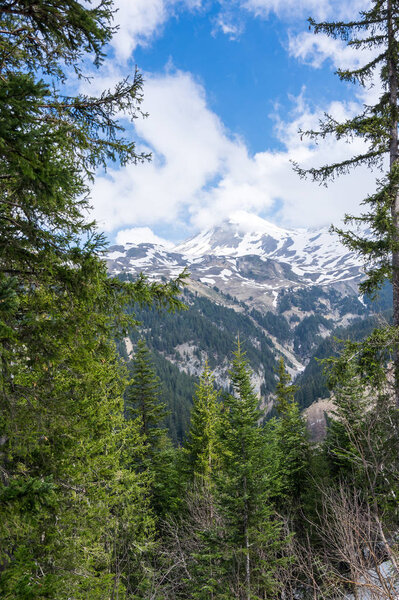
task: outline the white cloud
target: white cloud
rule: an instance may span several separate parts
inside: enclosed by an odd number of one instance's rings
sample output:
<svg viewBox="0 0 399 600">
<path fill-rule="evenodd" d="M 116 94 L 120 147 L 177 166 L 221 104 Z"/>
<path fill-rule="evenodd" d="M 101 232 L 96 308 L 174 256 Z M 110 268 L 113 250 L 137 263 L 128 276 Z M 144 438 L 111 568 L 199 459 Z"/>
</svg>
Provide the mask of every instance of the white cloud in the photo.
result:
<svg viewBox="0 0 399 600">
<path fill-rule="evenodd" d="M 97 177 L 93 192 L 94 215 L 102 228 L 108 231 L 134 226 L 175 224 L 186 221 L 188 214 L 193 227 L 206 227 L 226 217 L 236 210 L 247 210 L 262 214 L 273 214 L 276 204 L 282 206 L 279 214 L 282 224 L 296 226 L 317 226 L 337 222 L 345 212 L 356 212 L 361 199 L 374 189 L 374 176 L 365 169 L 360 169 L 352 175 L 341 178 L 327 189 L 301 179 L 293 172 L 290 160 L 296 160 L 306 168 L 342 160 L 364 150 L 361 141 L 355 141 L 350 144 L 329 139 L 322 141 L 318 148 L 306 140 L 300 140 L 298 129 L 315 128 L 324 111 L 311 111 L 301 95 L 297 100 L 294 113 L 281 120 L 276 119 L 276 133 L 285 148 L 281 151 L 264 151 L 251 156 L 242 140 L 232 137 L 225 129 L 219 118 L 208 108 L 203 87 L 188 74 L 179 72 L 147 78 L 146 86 L 145 107 L 151 114 L 149 119 L 136 122 L 137 133 L 146 145 L 154 151 L 153 163 L 111 171 L 108 177 Z M 333 102 L 327 109 L 334 117 L 347 118 L 358 112 L 359 107 L 355 102 L 347 103 Z"/>
<path fill-rule="evenodd" d="M 268 18 L 272 12 L 282 19 L 291 20 L 301 17 L 312 16 L 319 20 L 331 18 L 350 18 L 370 6 L 370 0 L 312 0 L 213 0 L 221 6 L 221 11 L 214 21 L 214 31 L 220 30 L 232 39 L 237 39 L 244 29 L 243 14 L 248 13 L 260 18 Z M 202 0 L 115 0 L 115 24 L 119 28 L 111 42 L 119 61 L 125 61 L 131 57 L 137 45 L 147 45 L 162 32 L 163 27 L 167 21 L 177 15 L 180 10 L 197 10 L 210 4 Z"/>
<path fill-rule="evenodd" d="M 117 12 L 115 15 L 115 22 L 120 28 L 113 38 L 112 43 L 117 55 L 118 59 L 125 60 L 129 58 L 135 48 L 139 44 L 146 44 L 167 19 L 167 8 L 165 0 L 116 0 L 115 5 Z"/>
<path fill-rule="evenodd" d="M 222 12 L 217 16 L 217 17 L 214 23 L 214 27 L 212 32 L 214 36 L 218 31 L 219 31 L 228 36 L 230 40 L 237 40 L 244 31 L 244 23 L 240 20 Z"/>
<path fill-rule="evenodd" d="M 352 0 L 349 2 L 346 0 L 241 0 L 241 6 L 258 17 L 267 18 L 272 12 L 285 19 L 294 19 L 301 15 L 307 16 L 311 16 L 317 20 L 321 20 L 333 18 L 334 20 L 339 19 L 351 18 L 362 10 L 367 9 L 370 5 L 370 0 Z"/>
<path fill-rule="evenodd" d="M 317 68 L 321 68 L 326 60 L 330 59 L 336 67 L 344 68 L 356 68 L 364 60 L 364 53 L 357 50 L 340 40 L 336 40 L 324 34 L 318 34 L 317 36 L 312 33 L 302 31 L 299 35 L 289 35 L 289 51 L 290 55 L 303 62 Z"/>
<path fill-rule="evenodd" d="M 302 167 L 307 168 L 340 161 L 362 151 L 363 147 L 359 140 L 348 145 L 331 139 L 323 141 L 317 148 L 309 142 L 300 139 L 297 132 L 299 128 L 306 129 L 316 126 L 321 113 L 312 113 L 300 103 L 298 114 L 291 122 L 279 122 L 277 127 L 280 139 L 285 145 L 285 151 L 277 152 L 265 151 L 241 161 L 223 177 L 219 184 L 203 195 L 203 203 L 200 210 L 194 212 L 194 223 L 201 227 L 206 226 L 209 220 L 226 217 L 230 212 L 241 208 L 259 213 L 267 213 L 276 202 L 281 204 L 279 215 L 282 225 L 312 227 L 338 222 L 346 212 L 358 212 L 359 201 L 374 188 L 373 174 L 362 168 L 350 176 L 343 177 L 327 188 L 319 186 L 309 181 L 300 180 L 298 176 L 292 169 L 291 160 L 298 161 Z M 344 118 L 352 114 L 353 106 L 346 106 L 340 103 L 332 103 L 328 111 L 337 118 Z"/>
<path fill-rule="evenodd" d="M 214 0 L 220 7 L 220 12 L 214 21 L 213 32 L 219 30 L 234 40 L 240 36 L 244 29 L 243 14 L 248 13 L 260 18 L 268 18 L 272 12 L 282 19 L 291 21 L 300 17 L 311 16 L 318 20 L 352 18 L 370 6 L 370 0 L 311 0 Z M 115 0 L 115 24 L 119 27 L 111 42 L 115 51 L 117 60 L 123 62 L 129 59 L 138 45 L 146 46 L 156 37 L 161 34 L 163 27 L 168 20 L 178 15 L 179 11 L 194 10 L 209 6 L 209 2 L 202 0 Z"/>
<path fill-rule="evenodd" d="M 156 235 L 149 227 L 135 227 L 128 229 L 120 230 L 117 234 L 116 239 L 116 243 L 121 245 L 146 243 L 157 244 L 164 246 L 169 246 L 170 243 Z"/>
<path fill-rule="evenodd" d="M 230 142 L 219 119 L 207 107 L 203 88 L 187 74 L 177 73 L 158 77 L 146 76 L 145 109 L 152 115 L 149 119 L 136 121 L 136 132 L 149 148 L 153 149 L 153 159 L 151 163 L 138 166 L 131 165 L 121 170 L 110 170 L 108 177 L 97 177 L 93 192 L 95 214 L 101 226 L 108 231 L 127 224 L 148 224 L 164 220 L 170 223 L 177 219 L 182 208 L 190 204 L 207 184 L 224 170 L 224 162 L 230 154 L 229 148 L 239 148 L 241 144 Z"/>
<path fill-rule="evenodd" d="M 115 7 L 117 11 L 115 15 L 115 23 L 119 28 L 117 32 L 114 36 L 111 43 L 115 50 L 118 61 L 125 61 L 130 58 L 137 45 L 145 46 L 156 36 L 161 32 L 163 26 L 167 20 L 174 16 L 177 9 L 188 10 L 193 10 L 201 7 L 202 0 L 115 0 Z"/>
<path fill-rule="evenodd" d="M 332 38 L 324 34 L 315 35 L 310 32 L 302 32 L 296 35 L 289 35 L 289 41 L 288 48 L 289 54 L 300 61 L 317 69 L 321 68 L 328 59 L 334 69 L 346 69 L 353 70 L 357 69 L 371 61 L 379 54 L 379 48 L 371 48 L 355 49 L 341 40 Z M 382 87 L 379 75 L 378 67 L 374 72 L 372 78 L 367 82 L 365 87 L 360 87 L 354 88 L 355 96 L 361 103 L 371 105 L 376 103 L 382 92 Z"/>
<path fill-rule="evenodd" d="M 354 141 L 350 145 L 330 139 L 322 141 L 318 148 L 308 141 L 299 139 L 298 130 L 316 127 L 325 110 L 310 110 L 301 96 L 297 100 L 294 114 L 276 120 L 276 133 L 285 148 L 281 151 L 264 151 L 251 156 L 243 141 L 229 134 L 216 114 L 208 108 L 204 88 L 189 73 L 176 72 L 163 75 L 146 75 L 144 109 L 150 113 L 150 119 L 137 121 L 134 128 L 143 148 L 153 150 L 153 162 L 109 171 L 108 175 L 97 177 L 93 190 L 94 215 L 103 229 L 109 232 L 122 228 L 117 235 L 117 242 L 161 240 L 145 225 L 169 224 L 178 225 L 189 218 L 193 227 L 206 227 L 224 218 L 235 211 L 244 209 L 264 214 L 273 212 L 276 205 L 281 206 L 280 218 L 284 225 L 315 226 L 336 222 L 347 212 L 357 212 L 360 200 L 374 187 L 373 176 L 364 168 L 350 176 L 342 178 L 327 189 L 299 179 L 292 169 L 291 160 L 297 161 L 306 168 L 342 160 L 362 151 L 362 142 Z M 368 6 L 370 0 L 354 0 L 350 3 L 339 0 L 236 0 L 232 3 L 220 0 L 221 12 L 214 23 L 217 28 L 234 40 L 242 31 L 241 13 L 232 10 L 238 7 L 260 18 L 267 18 L 272 12 L 285 19 L 310 14 L 317 19 L 350 17 Z M 121 28 L 112 43 L 121 64 L 128 59 L 138 44 L 145 45 L 161 31 L 166 20 L 174 16 L 177 9 L 193 10 L 201 7 L 201 0 L 117 0 L 118 11 L 116 19 Z M 319 69 L 328 58 L 336 66 L 344 68 L 358 66 L 359 54 L 340 41 L 306 31 L 289 37 L 289 53 L 297 59 Z M 339 118 L 347 118 L 357 113 L 362 102 L 379 92 L 377 86 L 371 91 L 366 91 L 351 103 L 333 102 L 326 110 Z M 109 87 L 121 77 L 113 65 L 106 77 L 95 81 L 96 87 Z"/>
</svg>

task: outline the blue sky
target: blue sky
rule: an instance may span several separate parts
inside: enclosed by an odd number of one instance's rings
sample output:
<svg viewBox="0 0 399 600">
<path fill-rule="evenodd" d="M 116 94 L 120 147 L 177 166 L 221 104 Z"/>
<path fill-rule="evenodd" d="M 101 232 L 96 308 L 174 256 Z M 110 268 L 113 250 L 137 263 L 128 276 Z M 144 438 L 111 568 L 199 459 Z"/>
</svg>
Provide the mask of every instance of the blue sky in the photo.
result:
<svg viewBox="0 0 399 600">
<path fill-rule="evenodd" d="M 289 55 L 289 38 L 298 28 L 304 30 L 307 21 L 301 15 L 297 21 L 284 22 L 271 13 L 268 19 L 261 19 L 249 14 L 241 23 L 242 31 L 231 37 L 216 26 L 218 11 L 218 6 L 214 3 L 207 9 L 183 12 L 168 21 L 149 46 L 136 48 L 135 59 L 140 68 L 147 72 L 163 72 L 166 66 L 192 74 L 206 89 L 208 107 L 218 115 L 230 131 L 242 136 L 251 152 L 261 151 L 267 146 L 275 148 L 279 146 L 279 140 L 274 136 L 272 115 L 278 103 L 280 111 L 289 111 L 292 107 L 290 96 L 299 96 L 304 85 L 315 103 L 326 104 L 333 93 L 337 97 L 347 97 L 354 92 L 349 86 L 343 86 L 334 74 L 331 62 L 315 74 L 315 69 Z M 242 12 L 237 11 L 237 17 L 243 17 Z"/>
<path fill-rule="evenodd" d="M 309 32 L 306 18 L 312 14 L 316 19 L 354 18 L 360 9 L 367 8 L 368 0 L 251 0 L 116 0 L 119 31 L 113 41 L 106 61 L 93 82 L 93 92 L 109 86 L 132 71 L 136 63 L 144 75 L 144 109 L 150 113 L 149 119 L 136 121 L 132 134 L 140 147 L 151 150 L 154 158 L 150 164 L 110 169 L 107 175 L 99 174 L 92 191 L 94 215 L 111 240 L 121 242 L 163 238 L 175 241 L 215 224 L 240 209 L 260 215 L 277 224 L 292 227 L 319 227 L 338 221 L 345 212 L 358 212 L 360 201 L 373 187 L 373 175 L 359 171 L 326 188 L 300 180 L 292 170 L 290 160 L 296 160 L 306 167 L 343 159 L 363 148 L 358 140 L 350 145 L 328 140 L 316 148 L 308 142 L 299 140 L 298 129 L 317 126 L 318 120 L 326 110 L 341 119 L 351 116 L 378 94 L 378 83 L 372 90 L 361 90 L 340 82 L 334 73 L 337 66 L 355 66 L 360 57 L 344 44 Z"/>
</svg>

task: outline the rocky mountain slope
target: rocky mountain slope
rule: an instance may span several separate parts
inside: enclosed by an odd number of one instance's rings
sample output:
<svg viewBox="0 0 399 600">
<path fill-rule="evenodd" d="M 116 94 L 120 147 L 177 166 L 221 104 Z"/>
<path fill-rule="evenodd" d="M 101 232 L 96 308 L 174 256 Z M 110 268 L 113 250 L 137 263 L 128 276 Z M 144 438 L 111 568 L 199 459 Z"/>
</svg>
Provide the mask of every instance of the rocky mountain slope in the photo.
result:
<svg viewBox="0 0 399 600">
<path fill-rule="evenodd" d="M 316 230 L 289 230 L 278 227 L 256 216 L 241 211 L 218 226 L 201 233 L 178 245 L 132 244 L 111 247 L 108 256 L 108 266 L 111 273 L 116 274 L 122 272 L 136 273 L 140 271 L 154 278 L 177 276 L 185 267 L 190 273 L 192 281 L 211 287 L 215 287 L 252 307 L 262 310 L 276 310 L 281 291 L 298 287 L 310 287 L 315 285 L 340 291 L 346 295 L 357 293 L 357 285 L 361 277 L 361 262 L 341 244 L 335 234 L 330 234 L 327 228 Z"/>
</svg>

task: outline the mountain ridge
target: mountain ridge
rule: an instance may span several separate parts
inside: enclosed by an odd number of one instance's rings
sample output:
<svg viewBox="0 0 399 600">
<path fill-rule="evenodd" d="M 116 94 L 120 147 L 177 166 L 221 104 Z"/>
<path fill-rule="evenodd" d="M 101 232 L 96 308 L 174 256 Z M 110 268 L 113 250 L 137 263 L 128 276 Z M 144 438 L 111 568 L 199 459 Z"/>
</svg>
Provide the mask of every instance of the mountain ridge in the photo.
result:
<svg viewBox="0 0 399 600">
<path fill-rule="evenodd" d="M 318 229 L 284 229 L 256 216 L 241 211 L 216 226 L 175 245 L 164 245 L 144 242 L 112 246 L 107 256 L 108 268 L 112 274 L 142 272 L 152 278 L 175 278 L 184 268 L 190 272 L 191 278 L 207 286 L 216 287 L 255 308 L 266 310 L 276 310 L 278 297 L 283 289 L 311 286 L 333 287 L 347 294 L 357 294 L 358 284 L 363 276 L 361 261 L 341 244 L 337 235 L 332 233 L 325 227 Z"/>
</svg>

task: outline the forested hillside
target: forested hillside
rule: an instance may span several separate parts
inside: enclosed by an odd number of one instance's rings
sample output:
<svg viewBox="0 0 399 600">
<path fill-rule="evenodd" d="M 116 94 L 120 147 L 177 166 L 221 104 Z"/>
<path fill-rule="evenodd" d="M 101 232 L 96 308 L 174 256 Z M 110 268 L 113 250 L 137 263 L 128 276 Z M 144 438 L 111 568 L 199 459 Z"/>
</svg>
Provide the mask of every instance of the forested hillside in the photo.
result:
<svg viewBox="0 0 399 600">
<path fill-rule="evenodd" d="M 343 244 L 338 247 L 327 231 L 285 230 L 255 217 L 260 232 L 238 231 L 236 222 L 211 229 L 174 248 L 172 254 L 145 243 L 110 253 L 103 234 L 89 218 L 91 185 L 110 167 L 141 168 L 150 157 L 145 146 L 132 140 L 133 122 L 147 115 L 142 112 L 143 80 L 138 69 L 92 97 L 81 90 L 120 48 L 107 46 L 115 33 L 113 0 L 86 1 L 70 0 L 6 0 L 0 4 L 0 594 L 1 600 L 397 600 L 399 591 L 399 151 L 398 139 L 399 37 L 399 1 L 373 0 L 356 22 L 309 23 L 311 30 L 350 43 L 350 50 L 378 48 L 378 57 L 337 74 L 345 81 L 364 85 L 379 66 L 382 90 L 376 105 L 365 105 L 361 114 L 341 123 L 327 114 L 318 131 L 301 132 L 304 137 L 362 138 L 369 150 L 349 160 L 306 170 L 295 164 L 298 174 L 321 182 L 361 165 L 390 168 L 365 201 L 368 211 L 361 217 L 347 217 L 348 226 L 358 220 L 370 228 L 335 232 Z M 325 437 L 312 443 L 301 411 L 311 400 L 328 392 L 334 400 Z M 116 72 L 110 64 L 94 84 L 109 83 Z M 191 278 L 179 269 L 181 257 L 198 270 Z M 326 380 L 322 380 L 316 356 L 325 358 Z M 380 291 L 380 305 L 367 300 Z M 138 271 L 137 254 L 148 272 Z M 338 350 L 334 335 L 346 340 Z M 151 271 L 154 257 L 160 271 Z M 359 254 L 367 265 L 360 271 Z"/>
<path fill-rule="evenodd" d="M 253 371 L 253 379 L 257 390 L 265 401 L 275 388 L 275 372 L 277 364 L 272 341 L 253 319 L 244 311 L 240 312 L 216 304 L 205 298 L 197 296 L 186 290 L 183 297 L 187 309 L 177 313 L 161 313 L 155 309 L 134 309 L 135 318 L 141 323 L 137 329 L 129 331 L 129 337 L 134 346 L 140 337 L 144 337 L 153 352 L 157 372 L 163 387 L 163 397 L 170 412 L 167 420 L 174 442 L 182 442 L 188 429 L 194 386 L 203 370 L 206 359 L 214 372 L 217 386 L 228 390 L 230 359 L 238 335 L 245 346 L 248 361 Z M 125 343 L 120 345 L 122 355 L 128 358 Z M 272 327 L 276 328 L 277 318 Z"/>
<path fill-rule="evenodd" d="M 359 341 L 369 334 L 379 322 L 391 319 L 391 312 L 381 310 L 390 304 L 392 289 L 388 284 L 373 301 L 365 297 L 362 303 L 355 296 L 343 296 L 334 290 L 327 292 L 318 287 L 282 291 L 276 312 L 261 312 L 249 307 L 230 296 L 222 295 L 220 290 L 210 290 L 215 294 L 207 297 L 185 288 L 183 295 L 186 310 L 175 313 L 160 312 L 156 309 L 132 307 L 135 317 L 140 323 L 137 329 L 129 329 L 128 338 L 118 344 L 120 355 L 128 362 L 139 338 L 144 338 L 152 352 L 157 374 L 161 382 L 161 395 L 169 410 L 166 422 L 174 443 L 181 443 L 187 433 L 194 389 L 206 360 L 213 371 L 217 387 L 222 390 L 229 388 L 230 357 L 238 335 L 245 348 L 247 360 L 252 372 L 252 383 L 268 413 L 272 409 L 275 392 L 277 363 L 280 357 L 284 357 L 287 366 L 296 378 L 297 389 L 295 397 L 302 411 L 320 398 L 330 397 L 322 360 L 339 354 L 345 340 Z M 340 318 L 325 317 L 319 314 L 325 307 L 326 298 L 332 301 L 341 318 L 350 315 L 351 326 L 337 327 Z M 293 306 L 303 311 L 299 318 L 287 313 Z"/>
</svg>

